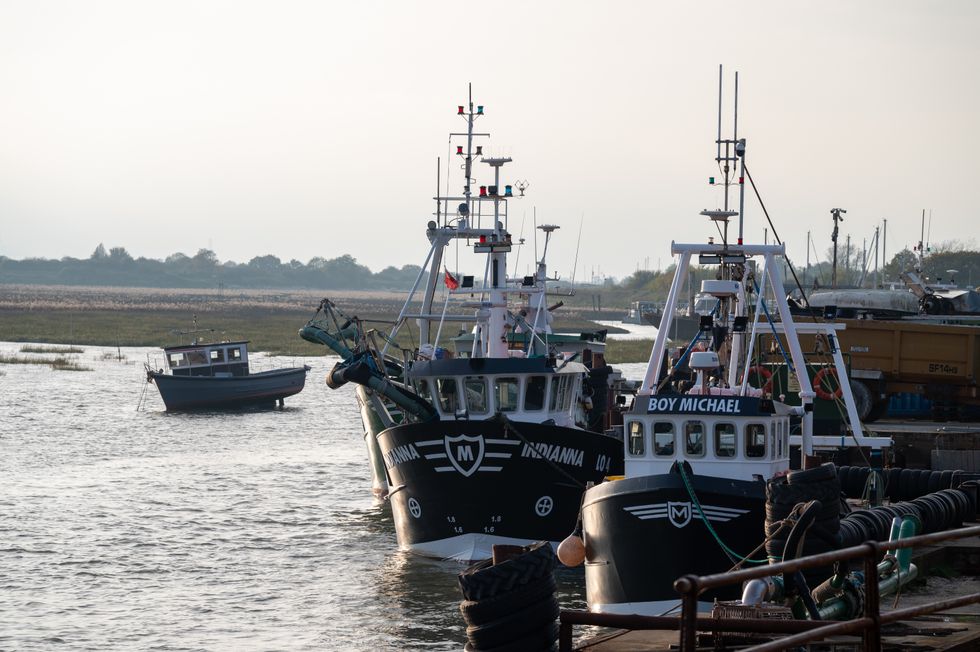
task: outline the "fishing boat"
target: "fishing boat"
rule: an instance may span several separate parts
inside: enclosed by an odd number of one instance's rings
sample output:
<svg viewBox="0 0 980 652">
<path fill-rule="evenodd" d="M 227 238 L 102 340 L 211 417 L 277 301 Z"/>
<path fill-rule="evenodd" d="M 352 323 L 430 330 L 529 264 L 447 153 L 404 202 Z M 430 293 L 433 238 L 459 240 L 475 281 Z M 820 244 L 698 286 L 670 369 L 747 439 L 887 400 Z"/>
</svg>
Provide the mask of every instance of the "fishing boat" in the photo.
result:
<svg viewBox="0 0 980 652">
<path fill-rule="evenodd" d="M 784 244 L 745 244 L 741 218 L 737 238 L 729 238 L 729 220 L 741 214 L 728 208 L 727 192 L 723 209 L 702 212 L 718 235 L 699 243 L 670 245 L 677 265 L 664 312 L 666 322 L 658 332 L 640 389 L 624 420 L 625 475 L 597 485 L 584 493 L 582 516 L 588 608 L 596 612 L 662 615 L 678 604 L 673 582 L 680 575 L 722 573 L 747 560 L 760 545 L 765 514 L 766 482 L 789 471 L 791 446 L 799 446 L 806 460 L 819 448 L 837 449 L 845 437 L 813 434 L 814 400 L 818 391 L 826 393 L 826 377 L 846 378 L 846 369 L 836 338 L 843 325 L 825 321 L 795 322 L 785 295 L 781 269 L 785 255 Z M 694 264 L 715 272 L 701 282 L 701 295 L 713 298 L 714 308 L 700 319 L 700 329 L 671 367 L 667 366 L 669 322 Z M 888 439 L 864 435 L 848 383 L 837 383 L 843 417 L 850 429 L 848 443 L 879 449 L 890 444 Z M 744 163 L 744 140 L 720 138 L 718 160 L 727 176 Z M 773 390 L 774 370 L 783 372 L 791 389 Z M 682 366 L 696 374 L 693 383 L 674 376 Z M 766 360 L 772 357 L 780 359 L 779 369 Z M 704 594 L 702 602 L 718 596 Z"/>
<path fill-rule="evenodd" d="M 462 195 L 436 195 L 436 217 L 425 230 L 431 246 L 420 274 L 383 346 L 372 346 L 372 336 L 354 320 L 313 319 L 301 332 L 303 338 L 329 345 L 344 358 L 328 375 L 328 386 L 357 383 L 369 449 L 383 467 L 399 545 L 406 550 L 431 557 L 470 560 L 490 558 L 493 543 L 525 544 L 541 540 L 557 543 L 575 523 L 584 487 L 621 467 L 622 443 L 606 432 L 617 411 L 610 387 L 617 374 L 603 362 L 604 333 L 555 334 L 551 327 L 553 306 L 548 306 L 546 254 L 555 225 L 543 225 L 544 251 L 531 276 L 509 275 L 508 257 L 515 245 L 508 227 L 508 203 L 519 184 L 502 184 L 501 171 L 511 158 L 483 156 L 473 125 L 485 112 L 471 100 L 456 111 L 468 125 L 456 150 L 464 172 Z M 448 270 L 444 254 L 453 243 L 452 254 L 474 253 L 483 277 Z M 416 323 L 419 347 L 393 356 L 399 331 Z M 487 164 L 494 181 L 475 189 L 475 163 Z M 437 290 L 444 292 L 443 305 L 438 307 Z M 455 342 L 455 352 L 444 346 L 447 341 Z"/>
<path fill-rule="evenodd" d="M 247 347 L 248 341 L 237 341 L 206 343 L 195 342 L 163 348 L 167 371 L 146 366 L 147 381 L 155 384 L 168 411 L 182 411 L 202 409 L 215 409 L 278 404 L 282 406 L 286 397 L 299 393 L 304 387 L 308 366 L 254 372 L 250 370 Z"/>
</svg>

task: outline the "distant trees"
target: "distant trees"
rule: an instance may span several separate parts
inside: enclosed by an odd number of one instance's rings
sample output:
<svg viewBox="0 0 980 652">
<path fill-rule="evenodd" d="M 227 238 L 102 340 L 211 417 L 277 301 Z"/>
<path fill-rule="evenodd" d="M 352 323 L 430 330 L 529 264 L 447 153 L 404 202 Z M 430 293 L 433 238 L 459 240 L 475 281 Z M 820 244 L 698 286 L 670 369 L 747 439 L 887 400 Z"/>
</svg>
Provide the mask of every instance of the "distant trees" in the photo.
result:
<svg viewBox="0 0 980 652">
<path fill-rule="evenodd" d="M 0 256 L 0 283 L 134 286 L 144 287 L 203 288 L 213 287 L 238 288 L 381 289 L 408 289 L 415 280 L 421 268 L 410 264 L 402 267 L 389 266 L 376 274 L 348 254 L 333 258 L 315 257 L 305 264 L 295 258 L 286 262 L 273 255 L 256 256 L 246 263 L 221 262 L 214 251 L 202 248 L 192 257 L 180 252 L 174 253 L 162 260 L 141 257 L 136 259 L 123 247 L 106 248 L 101 242 L 87 259 L 63 258 L 59 260 L 27 259 L 19 261 Z"/>
</svg>

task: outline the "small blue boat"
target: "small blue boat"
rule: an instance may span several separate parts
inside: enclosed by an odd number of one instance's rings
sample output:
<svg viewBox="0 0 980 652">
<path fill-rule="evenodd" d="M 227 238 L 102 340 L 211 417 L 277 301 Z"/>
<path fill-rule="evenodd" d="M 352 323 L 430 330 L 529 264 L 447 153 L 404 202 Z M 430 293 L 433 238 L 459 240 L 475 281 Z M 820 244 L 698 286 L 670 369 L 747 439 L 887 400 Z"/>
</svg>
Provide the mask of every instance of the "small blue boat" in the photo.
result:
<svg viewBox="0 0 980 652">
<path fill-rule="evenodd" d="M 246 406 L 284 404 L 284 398 L 298 393 L 303 389 L 309 366 L 297 367 L 250 373 L 246 341 L 201 344 L 197 343 L 163 348 L 169 373 L 147 367 L 147 380 L 155 383 L 168 411 L 231 408 Z"/>
</svg>

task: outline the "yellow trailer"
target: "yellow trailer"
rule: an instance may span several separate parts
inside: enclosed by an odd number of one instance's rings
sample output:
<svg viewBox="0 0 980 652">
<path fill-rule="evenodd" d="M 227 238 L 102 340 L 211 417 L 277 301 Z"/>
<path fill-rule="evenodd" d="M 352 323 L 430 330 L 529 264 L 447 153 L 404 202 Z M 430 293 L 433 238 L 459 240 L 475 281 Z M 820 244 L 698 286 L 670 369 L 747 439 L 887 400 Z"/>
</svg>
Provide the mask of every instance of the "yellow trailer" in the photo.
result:
<svg viewBox="0 0 980 652">
<path fill-rule="evenodd" d="M 845 330 L 838 332 L 840 346 L 843 353 L 850 358 L 851 378 L 866 385 L 874 399 L 869 421 L 883 414 L 890 395 L 903 392 L 921 394 L 933 402 L 934 417 L 955 419 L 959 406 L 980 405 L 977 392 L 977 372 L 980 367 L 980 325 L 938 323 L 914 319 L 888 321 L 876 320 L 844 319 Z"/>
</svg>

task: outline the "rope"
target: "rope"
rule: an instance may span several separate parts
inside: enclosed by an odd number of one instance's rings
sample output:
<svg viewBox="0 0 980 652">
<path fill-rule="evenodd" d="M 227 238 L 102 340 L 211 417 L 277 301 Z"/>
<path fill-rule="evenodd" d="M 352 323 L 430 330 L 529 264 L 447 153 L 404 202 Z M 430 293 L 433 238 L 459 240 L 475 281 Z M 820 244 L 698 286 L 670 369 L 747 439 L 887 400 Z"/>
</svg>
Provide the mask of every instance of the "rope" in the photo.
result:
<svg viewBox="0 0 980 652">
<path fill-rule="evenodd" d="M 555 463 L 542 454 L 513 426 L 511 421 L 502 412 L 495 415 L 502 421 L 505 431 L 513 432 L 519 439 L 533 451 L 535 455 L 543 460 L 559 473 L 584 490 L 586 485 L 567 472 Z"/>
<path fill-rule="evenodd" d="M 701 505 L 689 483 L 683 462 L 676 464 L 689 496 L 697 508 L 703 522 L 708 530 L 716 541 L 733 563 L 736 558 L 747 563 L 768 564 L 770 560 L 756 560 L 741 556 L 726 545 L 715 531 L 708 520 L 703 511 Z"/>
</svg>

